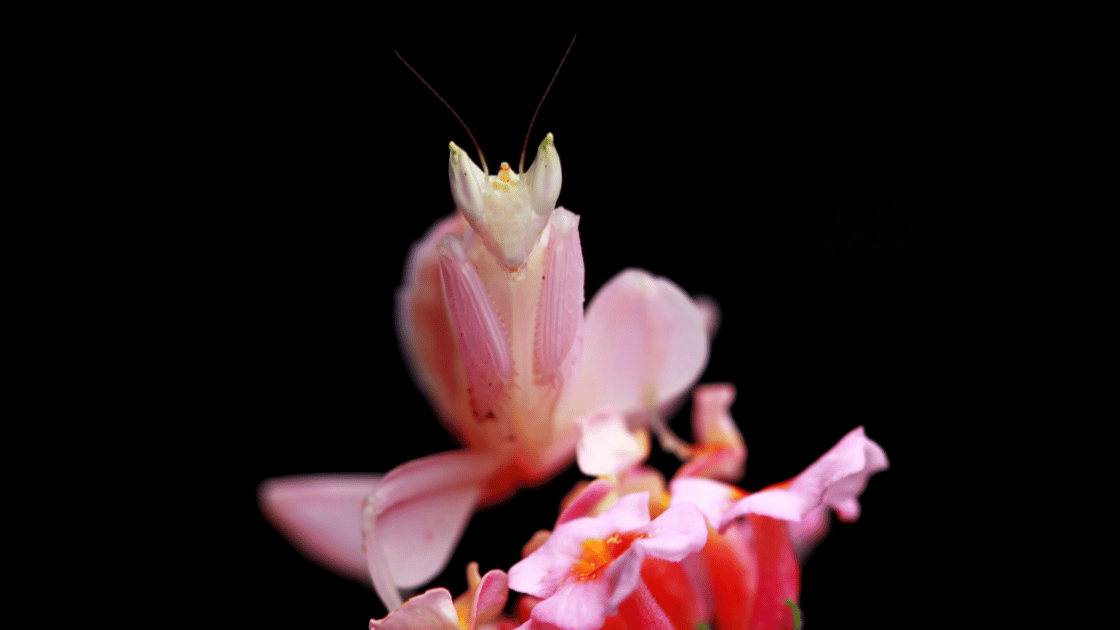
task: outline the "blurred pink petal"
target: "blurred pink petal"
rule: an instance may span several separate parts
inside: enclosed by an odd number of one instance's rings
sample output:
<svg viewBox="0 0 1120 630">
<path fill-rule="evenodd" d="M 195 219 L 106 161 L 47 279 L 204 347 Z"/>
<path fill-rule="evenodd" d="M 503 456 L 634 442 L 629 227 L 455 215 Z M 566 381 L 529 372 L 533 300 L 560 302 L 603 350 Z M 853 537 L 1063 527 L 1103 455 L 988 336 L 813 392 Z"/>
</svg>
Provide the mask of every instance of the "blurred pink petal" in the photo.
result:
<svg viewBox="0 0 1120 630">
<path fill-rule="evenodd" d="M 470 599 L 471 606 L 468 618 L 468 625 L 471 630 L 490 621 L 501 614 L 508 599 L 508 575 L 502 570 L 491 570 L 481 577 L 476 585 L 472 583 L 467 595 Z M 477 563 L 471 563 L 471 569 L 477 577 Z"/>
<path fill-rule="evenodd" d="M 363 499 L 373 491 L 382 475 L 307 475 L 269 479 L 262 483 L 258 490 L 258 501 L 261 511 L 273 526 L 295 547 L 309 558 L 351 579 L 367 582 L 368 576 L 365 557 L 362 553 L 361 514 Z"/>
<path fill-rule="evenodd" d="M 616 487 L 612 482 L 602 479 L 597 479 L 591 483 L 565 507 L 556 522 L 557 526 L 572 520 L 587 516 L 603 498 Z"/>
<path fill-rule="evenodd" d="M 606 578 L 600 580 L 578 581 L 568 584 L 562 589 L 542 601 L 533 608 L 532 620 L 546 625 L 564 630 L 596 630 L 602 626 L 607 615 L 606 602 L 610 599 L 611 585 Z"/>
<path fill-rule="evenodd" d="M 365 501 L 361 520 L 367 564 L 374 587 L 388 609 L 393 610 L 401 605 L 398 588 L 414 588 L 428 582 L 445 567 L 480 496 L 487 479 L 504 464 L 504 459 L 491 452 L 457 451 L 427 457 L 404 464 L 389 472 Z"/>
<path fill-rule="evenodd" d="M 442 588 L 435 588 L 427 591 L 410 599 L 399 608 L 390 612 L 386 617 L 380 620 L 370 620 L 369 630 L 461 630 L 455 608 L 449 590 Z"/>
<path fill-rule="evenodd" d="M 693 433 L 696 444 L 691 459 L 678 470 L 676 477 L 699 476 L 737 482 L 744 475 L 747 450 L 742 436 L 730 413 L 730 407 L 737 394 L 732 384 L 707 384 L 695 387 L 693 394 Z"/>
</svg>

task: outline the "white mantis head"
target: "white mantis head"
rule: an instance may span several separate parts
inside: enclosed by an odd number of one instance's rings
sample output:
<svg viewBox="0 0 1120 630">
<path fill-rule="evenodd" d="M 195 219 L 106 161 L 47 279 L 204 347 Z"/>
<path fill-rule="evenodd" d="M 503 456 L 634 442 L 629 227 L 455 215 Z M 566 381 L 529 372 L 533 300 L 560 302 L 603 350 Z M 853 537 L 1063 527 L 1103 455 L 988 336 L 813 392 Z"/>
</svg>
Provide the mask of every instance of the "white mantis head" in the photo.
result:
<svg viewBox="0 0 1120 630">
<path fill-rule="evenodd" d="M 538 147 L 537 156 L 529 170 L 523 174 L 514 173 L 507 162 L 502 163 L 497 176 L 484 173 L 454 142 L 450 142 L 449 177 L 453 196 L 458 207 L 470 225 L 481 238 L 489 251 L 511 271 L 521 268 L 537 243 L 555 208 L 562 180 L 561 166 L 551 132 Z"/>
</svg>

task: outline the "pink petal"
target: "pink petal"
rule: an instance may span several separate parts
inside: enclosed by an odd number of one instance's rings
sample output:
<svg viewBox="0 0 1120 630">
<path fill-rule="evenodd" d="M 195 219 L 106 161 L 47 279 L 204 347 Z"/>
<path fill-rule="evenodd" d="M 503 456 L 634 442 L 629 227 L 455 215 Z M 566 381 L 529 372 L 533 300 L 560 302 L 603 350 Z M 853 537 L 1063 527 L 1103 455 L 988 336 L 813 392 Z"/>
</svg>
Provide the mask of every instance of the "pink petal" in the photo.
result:
<svg viewBox="0 0 1120 630">
<path fill-rule="evenodd" d="M 721 482 L 699 477 L 678 477 L 670 482 L 671 505 L 690 503 L 696 506 L 713 529 L 718 526 L 723 516 L 744 494 L 736 488 Z"/>
<path fill-rule="evenodd" d="M 369 630 L 461 630 L 450 592 L 443 588 L 435 588 L 410 599 L 383 619 L 370 621 Z"/>
<path fill-rule="evenodd" d="M 602 580 L 607 586 L 607 595 L 605 611 L 606 616 L 616 614 L 619 605 L 637 589 L 641 581 L 641 569 L 645 556 L 644 549 L 638 546 L 638 540 L 608 567 Z"/>
<path fill-rule="evenodd" d="M 614 614 L 620 604 L 638 588 L 641 580 L 641 570 L 644 559 L 650 557 L 677 562 L 702 549 L 707 541 L 708 529 L 703 517 L 693 504 L 672 506 L 651 522 L 635 530 L 619 530 L 648 534 L 649 538 L 640 538 L 634 541 L 630 548 L 614 561 L 607 570 L 605 580 L 609 586 L 606 615 Z M 628 496 L 648 497 L 646 492 Z"/>
<path fill-rule="evenodd" d="M 866 438 L 862 426 L 843 437 L 837 444 L 790 483 L 752 494 L 739 501 L 723 515 L 720 525 L 721 531 L 733 520 L 746 514 L 758 514 L 789 521 L 798 522 L 821 504 L 831 506 L 846 520 L 853 520 L 859 516 L 858 498 L 871 475 L 887 468 L 888 462 L 884 452 L 876 443 Z"/>
<path fill-rule="evenodd" d="M 679 469 L 675 476 L 702 476 L 735 482 L 743 476 L 747 452 L 742 436 L 729 412 L 736 395 L 734 386 L 729 384 L 711 384 L 698 386 L 693 393 L 693 432 L 699 454 Z"/>
<path fill-rule="evenodd" d="M 457 451 L 427 457 L 404 464 L 389 472 L 378 485 L 363 507 L 362 524 L 367 563 L 374 586 L 390 611 L 401 605 L 397 587 L 412 588 L 428 582 L 445 567 L 488 478 L 505 463 L 504 459 L 491 452 Z"/>
<path fill-rule="evenodd" d="M 640 492 L 648 492 L 650 496 L 650 506 L 651 514 L 656 511 L 659 515 L 667 506 L 669 498 L 665 478 L 658 470 L 643 465 L 633 467 L 626 471 L 619 479 L 618 491 L 620 495 L 630 494 Z M 654 506 L 659 506 L 656 510 Z"/>
<path fill-rule="evenodd" d="M 739 517 L 749 514 L 756 514 L 787 521 L 799 521 L 814 508 L 821 504 L 821 494 L 817 492 L 796 492 L 789 490 L 777 488 L 762 491 L 752 494 L 740 500 L 725 512 L 720 523 L 721 532 L 725 524 Z"/>
<path fill-rule="evenodd" d="M 269 479 L 263 482 L 258 491 L 258 501 L 262 512 L 274 527 L 284 535 L 294 547 L 311 559 L 351 579 L 368 583 L 369 576 L 362 551 L 361 514 L 363 499 L 372 492 L 381 476 L 377 475 L 310 475 Z"/>
<path fill-rule="evenodd" d="M 532 610 L 532 621 L 548 624 L 562 630 L 596 630 L 602 626 L 608 614 L 613 614 L 613 610 L 608 612 L 608 601 L 611 585 L 608 579 L 576 581 L 565 584 L 564 588 L 537 604 Z"/>
<path fill-rule="evenodd" d="M 556 526 L 578 518 L 587 516 L 594 507 L 609 493 L 616 487 L 612 482 L 602 479 L 597 479 L 591 483 L 565 508 L 556 522 Z"/>
<path fill-rule="evenodd" d="M 613 533 L 635 531 L 650 523 L 649 508 L 649 492 L 638 492 L 621 496 L 616 503 L 600 515 L 586 520 L 594 522 L 600 533 L 596 538 L 602 538 Z"/>
<path fill-rule="evenodd" d="M 677 470 L 674 477 L 701 477 L 734 481 L 740 479 L 743 475 L 746 449 L 732 449 L 716 448 L 709 450 L 697 450 L 690 459 Z"/>
<path fill-rule="evenodd" d="M 625 414 L 653 409 L 681 395 L 699 376 L 708 358 L 708 344 L 703 313 L 681 289 L 669 281 L 638 270 L 626 270 L 608 282 L 591 301 L 585 317 L 584 350 L 579 374 L 566 402 L 574 418 L 600 405 L 614 406 Z"/>
<path fill-rule="evenodd" d="M 889 467 L 889 462 L 882 448 L 876 443 L 866 438 L 862 425 L 851 432 L 817 462 L 794 480 L 793 488 L 824 486 L 824 502 L 835 510 L 842 521 L 855 521 L 860 513 L 858 498 L 866 486 L 870 476 Z M 814 473 L 808 476 L 811 469 Z"/>
<path fill-rule="evenodd" d="M 798 522 L 789 523 L 790 538 L 793 541 L 798 561 L 803 564 L 813 550 L 828 533 L 831 523 L 831 516 L 829 506 L 821 505 L 811 511 Z"/>
<path fill-rule="evenodd" d="M 458 350 L 443 296 L 440 277 L 440 257 L 436 248 L 446 234 L 464 235 L 468 225 L 458 212 L 433 226 L 423 238 L 413 246 L 409 254 L 402 285 L 396 296 L 398 339 L 414 380 L 447 426 L 466 445 L 481 445 L 469 431 L 473 428 L 465 379 Z"/>
<path fill-rule="evenodd" d="M 651 451 L 647 434 L 628 431 L 623 417 L 611 407 L 601 407 L 592 413 L 577 420 L 581 434 L 577 447 L 577 460 L 581 471 L 591 477 L 610 475 L 617 478 L 623 473 L 646 459 Z"/>
<path fill-rule="evenodd" d="M 708 296 L 696 296 L 694 299 L 695 304 L 701 312 L 703 319 L 705 330 L 710 341 L 714 337 L 720 326 L 721 314 L 718 304 L 714 299 Z"/>
<path fill-rule="evenodd" d="M 702 446 L 744 447 L 743 438 L 729 412 L 730 408 L 736 397 L 735 387 L 730 384 L 708 384 L 699 386 L 694 390 L 694 407 L 693 424 L 696 443 Z"/>
<path fill-rule="evenodd" d="M 649 537 L 636 540 L 630 549 L 639 548 L 644 555 L 674 562 L 679 562 L 688 556 L 701 550 L 707 541 L 708 527 L 704 517 L 695 505 L 688 503 L 672 505 L 658 517 L 648 524 L 637 530 L 642 533 L 649 533 Z"/>
<path fill-rule="evenodd" d="M 603 539 L 615 533 L 634 531 L 649 523 L 648 493 L 643 492 L 623 496 L 609 509 L 599 516 L 574 519 L 558 525 L 544 545 L 512 567 L 509 572 L 509 585 L 511 589 L 537 597 L 547 598 L 556 593 L 559 586 L 570 575 L 571 567 L 583 554 L 583 541 L 590 539 Z"/>
<path fill-rule="evenodd" d="M 508 599 L 508 575 L 502 570 L 490 570 L 480 580 L 469 618 L 469 624 L 471 628 L 488 622 L 501 613 Z"/>
</svg>

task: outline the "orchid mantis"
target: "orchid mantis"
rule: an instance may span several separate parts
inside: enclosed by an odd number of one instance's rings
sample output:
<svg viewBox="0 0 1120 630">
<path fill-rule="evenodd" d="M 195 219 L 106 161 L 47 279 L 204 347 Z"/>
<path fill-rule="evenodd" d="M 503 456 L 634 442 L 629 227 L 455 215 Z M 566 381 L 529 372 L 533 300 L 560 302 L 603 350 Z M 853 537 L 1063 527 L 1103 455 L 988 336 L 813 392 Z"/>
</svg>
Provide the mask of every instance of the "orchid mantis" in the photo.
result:
<svg viewBox="0 0 1120 630">
<path fill-rule="evenodd" d="M 528 171 L 515 173 L 505 162 L 493 176 L 478 166 L 454 143 L 450 143 L 449 180 L 458 212 L 436 224 L 411 251 L 397 299 L 397 327 L 407 361 L 418 384 L 447 428 L 468 448 L 407 462 L 382 476 L 301 477 L 270 480 L 260 487 L 261 508 L 276 527 L 311 557 L 351 577 L 370 581 L 390 611 L 401 605 L 400 590 L 420 587 L 442 570 L 474 509 L 503 499 L 519 487 L 541 483 L 572 463 L 581 427 L 591 416 L 609 415 L 638 433 L 650 429 L 672 441 L 662 419 L 698 378 L 707 361 L 712 309 L 695 301 L 673 283 L 638 269 L 626 270 L 605 285 L 584 310 L 584 273 L 578 215 L 556 205 L 563 176 L 553 134 L 546 134 Z"/>
<path fill-rule="evenodd" d="M 525 222 L 508 225 L 530 235 L 538 223 L 544 225 L 530 246 L 521 238 L 503 239 L 501 222 L 511 215 L 487 215 L 491 205 L 469 203 L 488 187 L 528 183 L 528 173 L 502 169 L 486 172 L 453 144 L 448 165 L 458 213 L 436 224 L 412 251 L 397 299 L 397 326 L 413 376 L 444 424 L 467 448 L 404 464 L 386 474 L 325 480 L 291 479 L 268 483 L 261 495 L 271 519 L 328 565 L 368 582 L 380 583 L 379 592 L 392 609 L 396 590 L 422 587 L 444 564 L 472 511 L 510 494 L 519 486 L 542 482 L 577 458 L 587 474 L 615 476 L 649 453 L 648 431 L 665 417 L 665 410 L 690 390 L 707 361 L 709 312 L 673 284 L 634 270 L 608 284 L 590 301 L 584 302 L 582 271 L 565 257 L 582 251 L 581 228 L 599 213 L 618 213 L 585 200 L 563 201 L 588 218 L 582 225 L 579 216 L 554 205 L 540 212 L 530 203 Z M 741 475 L 743 444 L 736 430 L 720 432 L 727 423 L 711 422 L 710 436 L 723 458 L 690 459 L 687 464 L 699 477 L 721 474 L 731 480 Z M 570 135 L 558 133 L 543 140 L 536 159 L 555 160 L 559 187 L 559 149 L 569 146 Z M 707 405 L 726 414 L 733 393 L 705 391 L 695 407 Z M 551 284 L 548 272 L 540 283 L 528 272 L 551 265 L 564 271 L 557 279 L 578 279 L 578 301 L 574 282 Z M 578 447 L 605 443 L 617 447 L 606 454 Z M 430 414 L 418 408 L 408 422 L 424 423 Z M 370 463 L 371 470 L 386 471 L 398 461 Z M 668 332 L 679 323 L 695 340 Z M 413 173 L 417 181 L 432 179 L 431 169 Z M 555 318 L 540 317 L 541 303 L 551 300 L 545 312 Z M 609 364 L 596 374 L 586 367 Z M 581 175 L 569 169 L 569 182 Z M 701 417 L 720 419 L 719 411 Z M 538 348 L 538 337 L 551 343 Z M 555 332 L 537 337 L 541 328 Z"/>
</svg>

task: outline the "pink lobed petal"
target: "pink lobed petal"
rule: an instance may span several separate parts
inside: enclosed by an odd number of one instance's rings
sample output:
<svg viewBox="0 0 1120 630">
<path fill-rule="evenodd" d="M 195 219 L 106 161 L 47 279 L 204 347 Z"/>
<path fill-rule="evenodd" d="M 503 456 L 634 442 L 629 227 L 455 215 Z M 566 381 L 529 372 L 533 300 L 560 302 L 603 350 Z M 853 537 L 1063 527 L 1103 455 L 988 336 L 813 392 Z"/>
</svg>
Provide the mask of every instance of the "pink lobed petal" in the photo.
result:
<svg viewBox="0 0 1120 630">
<path fill-rule="evenodd" d="M 596 505 L 608 494 L 615 489 L 615 485 L 610 481 L 603 479 L 597 479 L 589 484 L 562 512 L 556 522 L 556 527 L 569 521 L 587 516 Z"/>
<path fill-rule="evenodd" d="M 730 414 L 730 408 L 736 397 L 735 385 L 725 383 L 698 385 L 693 392 L 694 409 L 693 416 L 693 425 L 695 440 L 700 447 L 746 448 L 741 433 Z"/>
<path fill-rule="evenodd" d="M 617 492 L 621 495 L 643 492 L 648 492 L 650 497 L 650 510 L 651 516 L 660 515 L 669 505 L 670 498 L 668 494 L 666 481 L 663 475 L 657 470 L 644 465 L 629 468 L 620 478 Z"/>
<path fill-rule="evenodd" d="M 675 476 L 701 476 L 732 481 L 738 481 L 744 474 L 747 451 L 743 438 L 729 412 L 736 395 L 735 388 L 730 384 L 708 384 L 696 387 L 693 393 L 693 432 L 698 453 L 678 470 Z"/>
<path fill-rule="evenodd" d="M 386 617 L 380 620 L 370 620 L 369 630 L 461 630 L 450 592 L 442 587 L 427 591 L 410 599 L 399 608 L 390 612 Z"/>
<path fill-rule="evenodd" d="M 584 553 L 583 541 L 590 539 L 603 539 L 615 533 L 634 531 L 649 523 L 648 493 L 642 492 L 623 496 L 609 509 L 599 516 L 579 518 L 558 525 L 544 545 L 516 564 L 509 570 L 509 586 L 513 590 L 540 598 L 547 598 L 553 595 L 569 575 L 573 565 Z"/>
<path fill-rule="evenodd" d="M 677 477 L 670 482 L 671 505 L 676 505 L 684 503 L 691 503 L 699 509 L 711 527 L 716 528 L 720 523 L 724 513 L 728 510 L 743 496 L 742 492 L 733 486 L 721 482 L 700 477 Z"/>
<path fill-rule="evenodd" d="M 309 558 L 349 578 L 368 584 L 369 576 L 362 551 L 361 516 L 363 499 L 373 491 L 382 475 L 308 475 L 268 479 L 258 488 L 258 501 L 261 511 L 269 521 L 292 545 Z"/>
<path fill-rule="evenodd" d="M 732 507 L 725 512 L 720 523 L 721 532 L 725 523 L 747 514 L 755 514 L 788 521 L 797 522 L 814 508 L 821 504 L 821 494 L 817 492 L 799 492 L 778 488 L 773 488 L 751 494 L 735 503 Z"/>
<path fill-rule="evenodd" d="M 842 517 L 852 521 L 859 516 L 858 498 L 871 475 L 887 468 L 889 464 L 884 452 L 878 444 L 866 438 L 863 427 L 858 427 L 843 438 L 830 450 L 789 483 L 773 487 L 750 495 L 739 501 L 723 515 L 719 529 L 723 530 L 733 520 L 747 514 L 757 514 L 798 523 L 820 505 L 829 505 L 838 511 Z"/>
<path fill-rule="evenodd" d="M 386 475 L 365 502 L 361 520 L 368 569 L 375 588 L 390 611 L 401 605 L 397 587 L 411 588 L 423 585 L 443 569 L 459 539 L 489 477 L 506 462 L 501 456 L 494 452 L 457 451 L 427 457 L 401 465 Z"/>
<path fill-rule="evenodd" d="M 486 623 L 501 614 L 508 598 L 508 575 L 502 570 L 491 570 L 481 577 L 469 618 L 469 624 L 471 628 Z"/>
<path fill-rule="evenodd" d="M 689 502 L 676 505 L 672 505 L 653 521 L 637 530 L 650 536 L 635 541 L 631 549 L 639 548 L 644 555 L 674 562 L 679 562 L 689 555 L 702 549 L 707 541 L 708 529 L 705 518 L 697 507 Z"/>
<path fill-rule="evenodd" d="M 533 609 L 531 618 L 536 628 L 538 623 L 549 624 L 545 627 L 563 630 L 597 630 L 602 626 L 608 613 L 608 601 L 611 587 L 607 578 L 598 580 L 574 581 L 565 585 L 552 596 L 538 603 Z"/>
<path fill-rule="evenodd" d="M 889 462 L 882 448 L 875 442 L 867 438 L 862 425 L 849 433 L 834 447 L 804 473 L 794 480 L 793 488 L 821 486 L 825 488 L 823 502 L 833 508 L 843 521 L 852 521 L 858 519 L 860 512 L 858 497 L 866 487 L 870 475 L 889 468 Z M 813 476 L 806 475 L 810 470 L 814 472 Z"/>
<path fill-rule="evenodd" d="M 622 496 L 612 507 L 596 517 L 575 519 L 559 525 L 544 544 L 510 569 L 510 588 L 544 600 L 533 609 L 532 619 L 568 630 L 591 630 L 601 627 L 607 615 L 614 614 L 621 603 L 640 587 L 642 562 L 648 557 L 677 562 L 704 548 L 709 528 L 699 510 L 691 504 L 672 506 L 653 521 L 649 521 L 649 492 L 639 492 Z M 641 533 L 622 554 L 612 560 L 600 576 L 587 579 L 573 575 L 573 565 L 584 556 L 586 540 L 602 540 L 619 533 Z"/>
</svg>

